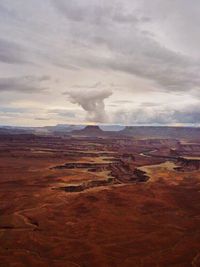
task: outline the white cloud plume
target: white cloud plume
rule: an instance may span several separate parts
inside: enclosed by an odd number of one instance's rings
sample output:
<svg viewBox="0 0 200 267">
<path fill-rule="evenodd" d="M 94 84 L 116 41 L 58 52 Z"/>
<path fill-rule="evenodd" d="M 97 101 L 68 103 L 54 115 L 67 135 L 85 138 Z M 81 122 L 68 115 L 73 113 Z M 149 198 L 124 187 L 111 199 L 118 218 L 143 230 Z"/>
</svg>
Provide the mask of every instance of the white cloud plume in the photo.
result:
<svg viewBox="0 0 200 267">
<path fill-rule="evenodd" d="M 65 94 L 69 96 L 69 99 L 72 103 L 77 104 L 83 108 L 87 113 L 87 120 L 94 122 L 100 123 L 104 122 L 108 122 L 108 116 L 106 113 L 104 100 L 112 95 L 112 93 L 110 90 L 106 90 L 106 89 L 102 90 L 92 89 L 94 90 L 88 89 L 83 89 L 81 90 L 76 90 L 65 92 Z"/>
</svg>

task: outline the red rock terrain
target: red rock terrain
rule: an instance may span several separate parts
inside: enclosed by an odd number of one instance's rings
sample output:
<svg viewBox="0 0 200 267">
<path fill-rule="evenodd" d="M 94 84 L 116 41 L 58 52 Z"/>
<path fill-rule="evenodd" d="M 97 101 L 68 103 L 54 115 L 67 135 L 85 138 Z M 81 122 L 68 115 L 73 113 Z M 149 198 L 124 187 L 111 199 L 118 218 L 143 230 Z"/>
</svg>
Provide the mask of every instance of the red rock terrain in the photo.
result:
<svg viewBox="0 0 200 267">
<path fill-rule="evenodd" d="M 191 157 L 194 150 L 197 158 L 198 150 L 185 148 L 181 145 L 183 141 L 168 139 L 153 139 L 137 140 L 131 136 L 127 137 L 106 135 L 99 137 L 92 136 L 88 137 L 45 137 L 26 134 L 22 135 L 5 135 L 0 140 L 0 267 L 77 267 L 169 267 L 200 267 L 200 168 L 193 167 L 194 161 L 190 160 L 184 161 L 181 156 Z M 142 166 L 146 166 L 144 171 L 139 170 Z"/>
</svg>

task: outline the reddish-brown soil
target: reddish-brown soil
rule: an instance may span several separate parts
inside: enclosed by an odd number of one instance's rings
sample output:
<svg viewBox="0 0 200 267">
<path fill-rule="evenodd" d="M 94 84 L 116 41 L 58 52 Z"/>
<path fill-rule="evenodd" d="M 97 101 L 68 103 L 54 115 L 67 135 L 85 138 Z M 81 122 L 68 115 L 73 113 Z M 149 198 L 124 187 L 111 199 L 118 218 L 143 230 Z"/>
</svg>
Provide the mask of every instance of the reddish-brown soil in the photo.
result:
<svg viewBox="0 0 200 267">
<path fill-rule="evenodd" d="M 5 138 L 0 138 L 0 267 L 134 267 L 200 267 L 200 167 L 195 160 L 195 169 L 193 161 L 185 163 L 181 156 L 191 157 L 200 155 L 195 148 L 199 146 L 185 144 L 176 140 L 135 140 L 131 137 L 103 137 L 99 138 L 89 137 L 68 137 L 64 138 L 48 137 L 37 137 L 31 136 L 16 136 Z M 179 169 L 167 167 L 166 161 L 172 161 Z M 145 166 L 146 173 L 140 171 L 140 166 Z"/>
</svg>

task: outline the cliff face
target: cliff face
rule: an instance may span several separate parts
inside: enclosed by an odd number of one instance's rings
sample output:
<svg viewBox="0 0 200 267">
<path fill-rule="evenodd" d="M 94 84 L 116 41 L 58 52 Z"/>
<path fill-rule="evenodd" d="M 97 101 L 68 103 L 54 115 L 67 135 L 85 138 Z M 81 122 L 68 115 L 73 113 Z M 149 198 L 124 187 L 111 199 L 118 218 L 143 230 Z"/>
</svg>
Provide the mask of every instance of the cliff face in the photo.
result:
<svg viewBox="0 0 200 267">
<path fill-rule="evenodd" d="M 198 153 L 199 155 L 200 151 L 200 144 L 193 143 L 195 144 L 180 144 L 178 148 L 180 152 L 185 153 L 190 153 L 194 154 L 192 153 Z"/>
<path fill-rule="evenodd" d="M 181 157 L 178 158 L 178 164 L 181 166 L 177 168 L 177 170 L 182 171 L 192 171 L 199 170 L 200 168 L 200 159 L 189 159 Z"/>
</svg>

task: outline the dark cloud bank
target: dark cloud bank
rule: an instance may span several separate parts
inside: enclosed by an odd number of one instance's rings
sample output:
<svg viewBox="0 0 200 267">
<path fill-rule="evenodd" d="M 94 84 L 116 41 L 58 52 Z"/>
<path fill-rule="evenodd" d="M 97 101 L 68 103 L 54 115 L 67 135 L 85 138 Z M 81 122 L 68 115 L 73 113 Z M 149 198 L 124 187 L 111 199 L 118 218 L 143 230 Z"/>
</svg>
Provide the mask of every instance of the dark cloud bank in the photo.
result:
<svg viewBox="0 0 200 267">
<path fill-rule="evenodd" d="M 172 1 L 158 0 L 153 1 L 141 0 L 110 1 L 86 0 L 82 1 L 76 0 L 46 0 L 42 2 L 38 0 L 22 1 L 18 4 L 10 0 L 2 0 L 0 7 L 0 29 L 2 33 L 0 40 L 0 67 L 4 69 L 3 73 L 0 78 L 0 93 L 6 95 L 11 94 L 16 95 L 33 93 L 38 96 L 49 89 L 49 82 L 54 90 L 50 92 L 44 104 L 47 115 L 49 108 L 60 110 L 61 118 L 66 113 L 66 119 L 71 118 L 79 119 L 79 114 L 71 115 L 70 109 L 63 112 L 63 97 L 66 97 L 66 106 L 72 104 L 82 108 L 86 113 L 85 121 L 100 122 L 111 122 L 129 124 L 143 124 L 200 123 L 199 115 L 200 93 L 200 54 L 198 49 L 200 45 L 199 30 L 200 17 L 197 11 L 200 7 L 200 3 L 195 0 L 191 2 L 176 0 Z M 174 96 L 175 101 L 170 102 L 167 97 L 158 101 L 152 97 L 152 92 L 161 98 L 161 93 Z M 109 86 L 104 80 L 115 83 L 116 78 L 122 86 Z M 138 95 L 142 95 L 137 101 L 141 102 L 139 107 L 135 106 L 134 102 Z M 28 101 L 34 101 L 34 96 L 23 98 Z M 136 86 L 134 82 L 140 78 L 140 84 Z M 189 100 L 181 105 L 182 99 Z M 60 83 L 53 83 L 59 77 Z M 115 101 L 115 105 L 111 105 L 110 101 Z M 38 114 L 36 118 L 44 118 Z M 71 85 L 73 78 L 75 86 Z M 132 78 L 130 83 L 125 82 Z"/>
</svg>

